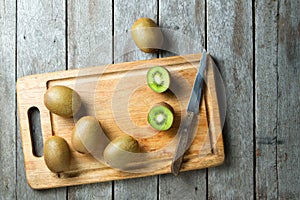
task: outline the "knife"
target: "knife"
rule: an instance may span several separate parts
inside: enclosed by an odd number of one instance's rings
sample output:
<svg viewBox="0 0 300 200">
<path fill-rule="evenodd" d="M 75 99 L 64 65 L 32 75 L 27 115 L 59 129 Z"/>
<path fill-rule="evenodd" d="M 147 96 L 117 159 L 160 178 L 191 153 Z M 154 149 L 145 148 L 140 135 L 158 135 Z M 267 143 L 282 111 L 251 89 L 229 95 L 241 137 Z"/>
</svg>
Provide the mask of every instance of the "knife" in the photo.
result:
<svg viewBox="0 0 300 200">
<path fill-rule="evenodd" d="M 195 122 L 197 122 L 200 106 L 200 102 L 202 94 L 203 81 L 204 73 L 206 66 L 206 50 L 203 50 L 202 57 L 199 66 L 195 81 L 193 86 L 185 116 L 179 128 L 178 133 L 179 137 L 174 156 L 171 165 L 171 171 L 176 177 L 179 173 L 179 169 L 180 170 L 183 159 L 183 157 L 186 151 L 189 147 L 192 141 L 192 136 L 195 128 Z"/>
</svg>

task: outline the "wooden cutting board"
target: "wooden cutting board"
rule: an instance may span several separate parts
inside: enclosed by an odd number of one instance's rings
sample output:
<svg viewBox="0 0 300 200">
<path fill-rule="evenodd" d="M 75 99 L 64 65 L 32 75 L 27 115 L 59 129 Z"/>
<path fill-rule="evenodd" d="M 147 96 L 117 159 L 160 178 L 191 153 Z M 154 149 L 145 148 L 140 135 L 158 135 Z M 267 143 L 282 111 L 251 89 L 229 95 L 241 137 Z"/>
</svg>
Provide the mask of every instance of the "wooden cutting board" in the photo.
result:
<svg viewBox="0 0 300 200">
<path fill-rule="evenodd" d="M 170 173 L 170 166 L 174 151 L 177 131 L 186 108 L 201 56 L 201 54 L 191 54 L 193 55 L 180 56 L 108 65 L 104 66 L 28 76 L 19 79 L 17 83 L 17 98 L 25 166 L 28 183 L 33 189 L 42 189 L 99 182 Z M 107 136 L 110 140 L 124 133 L 132 135 L 138 140 L 144 152 L 151 153 L 152 157 L 145 166 L 151 166 L 152 162 L 156 168 L 146 169 L 137 167 L 137 171 L 122 171 L 112 168 L 90 155 L 75 152 L 71 143 L 71 134 L 74 124 L 80 117 L 87 115 L 96 116 Z M 211 58 L 208 54 L 207 61 L 206 82 L 200 110 L 198 126 L 196 134 L 192 144 L 185 156 L 181 171 L 200 169 L 220 165 L 224 160 L 224 149 L 222 137 L 222 128 L 217 95 L 215 70 Z M 50 135 L 57 135 L 65 138 L 70 147 L 72 156 L 70 170 L 60 174 L 52 173 L 45 164 L 43 156 L 34 155 L 33 139 L 31 131 L 32 127 L 29 117 L 29 113 L 32 108 L 38 109 L 40 114 L 41 135 L 43 143 Z M 78 115 L 70 119 L 63 118 L 49 112 L 42 101 L 46 89 L 54 85 L 63 85 L 72 88 L 78 92 L 83 102 L 82 108 Z M 175 112 L 175 121 L 173 126 L 170 130 L 162 132 L 155 131 L 147 124 L 147 114 L 152 105 L 162 101 L 166 102 L 172 106 Z M 147 87 L 146 74 L 149 68 L 157 65 L 166 67 L 170 71 L 172 78 L 171 90 L 162 94 L 157 94 Z"/>
</svg>

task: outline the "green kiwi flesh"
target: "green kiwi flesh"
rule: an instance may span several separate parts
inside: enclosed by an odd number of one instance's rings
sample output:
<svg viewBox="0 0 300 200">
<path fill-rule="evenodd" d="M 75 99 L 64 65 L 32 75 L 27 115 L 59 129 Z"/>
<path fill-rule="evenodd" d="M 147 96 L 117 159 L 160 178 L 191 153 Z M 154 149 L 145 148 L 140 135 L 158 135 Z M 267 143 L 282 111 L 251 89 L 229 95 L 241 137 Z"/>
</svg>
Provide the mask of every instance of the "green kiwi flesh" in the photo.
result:
<svg viewBox="0 0 300 200">
<path fill-rule="evenodd" d="M 164 92 L 169 88 L 170 84 L 170 76 L 169 71 L 165 68 L 160 66 L 157 66 L 150 68 L 147 73 L 147 82 L 149 87 L 155 92 L 160 93 Z"/>
<path fill-rule="evenodd" d="M 164 131 L 170 129 L 173 123 L 174 119 L 173 110 L 171 106 L 165 103 L 160 103 L 151 108 L 151 109 L 148 114 L 148 121 L 151 126 L 155 129 L 157 130 Z"/>
</svg>

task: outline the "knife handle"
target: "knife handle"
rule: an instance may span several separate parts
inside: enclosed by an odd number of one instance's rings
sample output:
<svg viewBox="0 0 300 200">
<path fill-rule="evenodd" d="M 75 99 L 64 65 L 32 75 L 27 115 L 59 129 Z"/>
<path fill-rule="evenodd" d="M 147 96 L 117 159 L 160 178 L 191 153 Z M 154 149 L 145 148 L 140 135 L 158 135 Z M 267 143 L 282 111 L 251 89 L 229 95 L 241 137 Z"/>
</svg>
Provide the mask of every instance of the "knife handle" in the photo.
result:
<svg viewBox="0 0 300 200">
<path fill-rule="evenodd" d="M 191 141 L 190 142 L 191 136 L 191 131 L 195 130 L 194 129 L 193 124 L 195 117 L 196 116 L 194 112 L 190 112 L 188 111 L 184 119 L 182 124 L 179 129 L 178 133 L 179 135 L 179 140 L 176 149 L 175 153 L 171 166 L 171 171 L 176 177 L 179 173 L 179 169 L 180 170 L 183 159 L 183 157 L 187 149 L 189 148 Z"/>
</svg>

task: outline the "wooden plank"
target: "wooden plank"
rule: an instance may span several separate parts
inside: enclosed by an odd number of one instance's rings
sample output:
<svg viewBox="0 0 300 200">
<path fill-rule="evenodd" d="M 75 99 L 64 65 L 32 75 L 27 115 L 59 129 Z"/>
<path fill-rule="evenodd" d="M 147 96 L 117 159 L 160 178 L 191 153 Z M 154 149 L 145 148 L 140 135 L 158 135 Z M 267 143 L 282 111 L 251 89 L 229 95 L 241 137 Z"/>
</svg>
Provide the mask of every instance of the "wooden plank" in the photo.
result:
<svg viewBox="0 0 300 200">
<path fill-rule="evenodd" d="M 112 1 L 99 0 L 87 1 L 72 0 L 67 2 L 68 18 L 68 35 L 67 39 L 68 47 L 68 69 L 96 66 L 112 63 L 112 36 Z M 89 198 L 108 199 L 112 198 L 112 182 L 107 182 L 105 183 L 99 183 L 81 186 L 68 187 L 68 197 L 71 199 L 82 199 Z"/>
<path fill-rule="evenodd" d="M 114 61 L 115 63 L 131 61 L 138 60 L 143 60 L 147 59 L 156 58 L 156 54 L 146 53 L 139 50 L 134 43 L 131 37 L 130 31 L 133 24 L 138 18 L 145 17 L 150 18 L 156 22 L 157 16 L 157 3 L 155 0 L 147 1 L 138 1 L 136 0 L 128 2 L 123 1 L 119 0 L 115 0 L 114 3 Z"/>
<path fill-rule="evenodd" d="M 166 1 L 160 0 L 159 5 L 159 23 L 162 28 L 165 38 L 163 49 L 162 56 L 191 54 L 193 53 L 202 52 L 202 47 L 205 47 L 205 0 L 198 0 L 191 2 L 186 1 L 182 0 L 176 1 L 172 0 L 170 1 Z"/>
<path fill-rule="evenodd" d="M 277 160 L 277 121 L 278 123 L 277 110 L 278 95 L 277 92 L 277 72 L 278 64 L 277 49 L 278 39 L 277 28 L 278 6 L 278 1 L 264 0 L 266 1 L 256 1 L 255 10 L 255 66 L 255 100 L 256 146 L 256 197 L 259 199 L 278 199 Z"/>
<path fill-rule="evenodd" d="M 122 62 L 155 58 L 157 56 L 154 54 L 150 54 L 144 53 L 137 48 L 134 44 L 132 40 L 130 35 L 130 31 L 131 27 L 135 21 L 139 18 L 144 17 L 150 18 L 156 22 L 157 16 L 157 0 L 140 1 L 136 0 L 129 1 L 115 0 L 114 3 L 114 63 Z M 152 176 L 150 177 L 142 178 L 134 180 L 130 180 L 116 181 L 114 184 L 114 198 L 122 200 L 123 199 L 156 199 L 158 194 L 157 193 L 157 176 Z"/>
<path fill-rule="evenodd" d="M 14 113 L 16 112 L 15 97 L 15 68 L 16 70 L 15 61 L 16 41 L 15 37 L 16 33 L 16 3 L 13 1 L 5 1 L 0 2 L 0 67 L 0 93 L 2 94 L 0 98 L 0 105 L 1 109 L 0 116 L 0 156 L 0 175 L 1 179 L 0 184 L 0 197 L 4 199 L 12 199 L 16 198 L 16 134 L 16 119 Z"/>
<path fill-rule="evenodd" d="M 160 174 L 170 173 L 170 164 L 174 152 L 177 139 L 176 134 L 183 114 L 187 105 L 190 93 L 196 73 L 195 65 L 199 64 L 200 54 L 194 54 L 183 57 L 179 56 L 109 65 L 102 74 L 101 67 L 87 68 L 83 76 L 78 73 L 83 69 L 29 76 L 18 80 L 17 89 L 18 104 L 23 148 L 27 178 L 30 185 L 34 188 L 39 189 L 91 183 L 139 177 Z M 133 170 L 123 171 L 111 168 L 101 162 L 104 162 L 102 148 L 92 155 L 97 159 L 88 154 L 82 154 L 75 151 L 72 146 L 71 141 L 72 130 L 74 126 L 74 122 L 81 114 L 72 119 L 66 119 L 50 113 L 44 104 L 44 95 L 48 87 L 56 85 L 65 85 L 77 91 L 82 100 L 85 115 L 94 115 L 100 122 L 105 134 L 100 136 L 103 140 L 103 149 L 108 144 L 110 140 L 125 133 L 129 134 L 136 138 L 145 153 L 135 155 L 132 162 Z M 223 143 L 221 138 L 216 141 L 216 150 L 211 151 L 210 142 L 208 135 L 208 123 L 220 131 L 220 119 L 218 113 L 218 103 L 216 94 L 214 74 L 212 70 L 207 76 L 207 81 L 210 95 L 202 100 L 198 125 L 194 139 L 185 156 L 182 171 L 192 170 L 219 165 L 224 161 Z M 51 172 L 44 163 L 43 157 L 38 158 L 33 155 L 30 134 L 31 130 L 28 124 L 28 110 L 31 106 L 39 109 L 43 140 L 44 141 L 51 135 L 57 135 L 63 137 L 69 144 L 71 151 L 71 162 L 69 170 L 58 175 Z M 175 85 L 181 85 L 181 90 L 175 92 L 176 96 L 170 92 L 163 95 L 153 95 L 145 80 L 147 72 L 154 64 L 166 67 L 172 75 Z M 155 131 L 148 123 L 146 116 L 153 102 L 166 102 L 173 107 L 175 115 L 174 125 L 168 131 Z M 211 65 L 208 61 L 208 69 L 212 69 Z M 141 97 L 146 99 L 149 101 L 141 101 Z"/>
<path fill-rule="evenodd" d="M 225 164 L 218 168 L 208 170 L 208 199 L 235 199 L 252 198 L 254 194 L 253 165 L 253 133 L 254 129 L 253 124 L 253 80 L 252 73 L 253 69 L 252 18 L 252 2 L 248 1 L 235 1 L 231 0 L 226 2 L 220 1 L 207 1 L 207 49 L 216 60 L 220 69 L 224 81 L 226 93 L 227 103 L 226 120 L 224 130 Z"/>
<path fill-rule="evenodd" d="M 103 0 L 95 0 L 84 2 L 77 0 L 72 0 L 67 3 L 68 9 L 68 53 L 68 69 L 80 68 L 87 67 L 95 66 L 99 66 L 112 63 L 112 42 L 113 38 L 112 33 L 112 28 L 113 24 L 112 17 L 112 2 Z"/>
<path fill-rule="evenodd" d="M 205 42 L 205 0 L 189 1 L 180 0 L 178 1 L 169 1 L 159 0 L 159 23 L 163 30 L 166 40 L 164 47 L 165 52 L 162 52 L 161 56 L 168 56 L 174 54 L 183 55 L 187 53 L 192 53 L 201 52 Z M 159 199 L 206 199 L 206 170 L 198 170 L 180 174 L 177 178 L 172 175 L 161 175 L 159 179 Z"/>
<path fill-rule="evenodd" d="M 300 110 L 300 78 L 300 17 L 299 15 L 300 1 L 279 1 L 278 37 L 278 91 L 277 95 L 278 99 L 277 108 L 278 119 L 277 123 L 277 137 L 275 140 L 277 143 L 277 158 L 278 180 L 278 194 L 280 199 L 298 199 L 300 195 L 299 187 L 300 189 L 300 160 L 299 156 L 300 152 L 299 146 L 300 138 L 299 140 L 300 120 L 299 116 Z"/>
<path fill-rule="evenodd" d="M 31 74 L 47 72 L 61 70 L 65 69 L 66 62 L 65 60 L 66 56 L 65 53 L 66 49 L 65 44 L 65 5 L 64 1 L 55 0 L 53 1 L 39 1 L 35 0 L 30 2 L 23 0 L 19 0 L 17 3 L 17 23 L 18 21 L 17 28 L 17 77 L 20 77 Z M 34 191 L 28 186 L 25 175 L 24 164 L 24 159 L 22 149 L 21 138 L 20 133 L 18 133 L 17 142 L 17 197 L 21 199 L 64 199 L 66 196 L 66 189 L 64 188 L 41 191 Z"/>
</svg>

